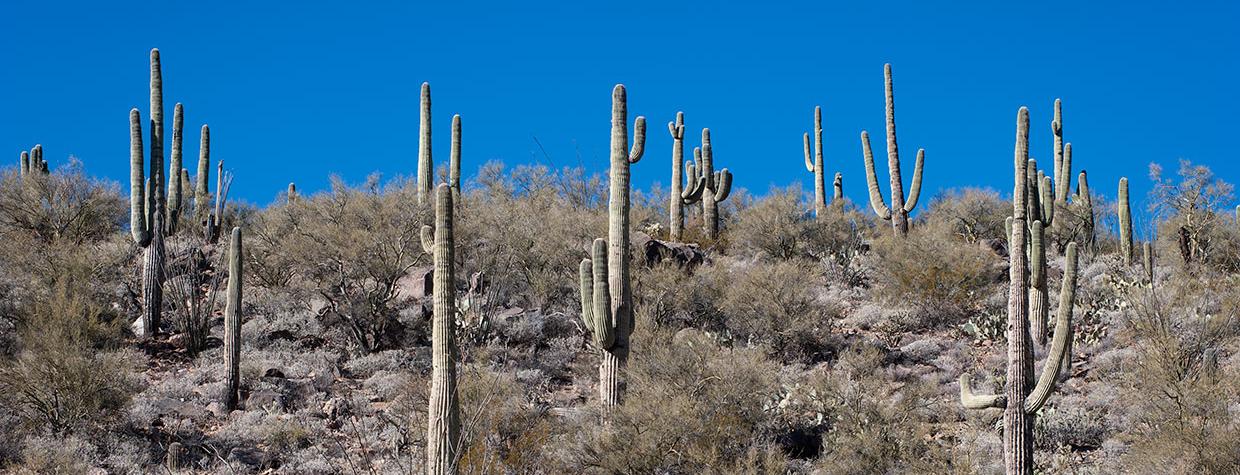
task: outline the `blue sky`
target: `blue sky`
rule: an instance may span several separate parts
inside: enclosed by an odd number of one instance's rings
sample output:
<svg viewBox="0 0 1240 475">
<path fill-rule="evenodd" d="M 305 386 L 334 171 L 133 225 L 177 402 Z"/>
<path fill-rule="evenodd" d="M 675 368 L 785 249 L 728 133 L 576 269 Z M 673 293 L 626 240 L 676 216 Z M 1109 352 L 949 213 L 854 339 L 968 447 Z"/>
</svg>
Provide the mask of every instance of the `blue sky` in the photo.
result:
<svg viewBox="0 0 1240 475">
<path fill-rule="evenodd" d="M 265 205 L 292 180 L 303 190 L 323 189 L 331 172 L 357 182 L 371 172 L 412 175 L 416 167 L 419 83 L 430 81 L 434 99 L 435 158 L 446 161 L 451 114 L 463 115 L 465 172 L 468 178 L 487 160 L 579 165 L 596 172 L 606 168 L 610 89 L 616 82 L 628 85 L 631 111 L 650 120 L 646 158 L 634 168 L 636 186 L 669 182 L 671 140 L 663 124 L 685 110 L 691 145 L 702 127 L 711 127 L 717 165 L 732 169 L 737 184 L 758 193 L 797 181 L 812 187 L 801 157 L 801 133 L 810 130 L 813 106 L 824 106 L 827 175 L 843 171 L 847 195 L 862 204 L 866 198 L 858 132 L 869 129 L 881 150 L 883 123 L 882 64 L 894 63 L 899 140 L 909 169 L 917 147 L 926 148 L 925 198 L 952 186 L 989 186 L 1009 193 L 1015 110 L 1028 104 L 1033 118 L 1033 154 L 1049 166 L 1051 105 L 1056 96 L 1064 99 L 1066 139 L 1074 144 L 1074 167 L 1089 169 L 1092 187 L 1113 197 L 1118 177 L 1128 175 L 1139 198 L 1148 190 L 1147 164 L 1154 160 L 1173 170 L 1179 157 L 1209 165 L 1228 182 L 1240 182 L 1235 135 L 1240 126 L 1240 2 L 1198 2 L 1192 8 L 1153 2 L 944 2 L 819 2 L 765 6 L 728 2 L 705 6 L 679 2 L 578 2 L 574 5 L 504 2 L 154 2 L 114 5 L 109 2 L 5 1 L 0 7 L 0 110 L 0 146 L 14 163 L 20 150 L 41 142 L 53 167 L 75 154 L 90 172 L 121 181 L 127 176 L 127 113 L 133 106 L 147 112 L 148 49 L 161 48 L 167 115 L 178 100 L 186 106 L 186 156 L 196 157 L 198 126 L 211 124 L 213 154 L 236 172 L 235 196 Z"/>
</svg>

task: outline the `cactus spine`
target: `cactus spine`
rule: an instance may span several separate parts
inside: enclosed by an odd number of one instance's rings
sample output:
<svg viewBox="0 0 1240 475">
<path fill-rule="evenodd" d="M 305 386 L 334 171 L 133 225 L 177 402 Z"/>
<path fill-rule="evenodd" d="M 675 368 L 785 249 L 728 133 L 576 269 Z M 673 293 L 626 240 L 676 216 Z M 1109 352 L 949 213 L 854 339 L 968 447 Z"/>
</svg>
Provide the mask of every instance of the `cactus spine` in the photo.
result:
<svg viewBox="0 0 1240 475">
<path fill-rule="evenodd" d="M 805 164 L 808 171 L 814 175 L 814 207 L 815 217 L 822 216 L 826 206 L 824 161 L 823 154 L 822 125 L 821 106 L 814 106 L 814 139 L 813 158 L 811 159 L 810 133 L 803 133 L 803 147 Z"/>
<path fill-rule="evenodd" d="M 1033 474 L 1033 424 L 1035 415 L 1054 389 L 1059 372 L 1067 353 L 1066 346 L 1071 334 L 1071 320 L 1078 265 L 1076 243 L 1069 243 L 1066 250 L 1066 264 L 1052 345 L 1041 374 L 1034 386 L 1033 355 L 1029 332 L 1028 311 L 1025 290 L 1028 284 L 1025 244 L 1027 202 L 1028 111 L 1023 107 L 1019 110 L 1015 156 L 1015 177 L 1013 199 L 1013 217 L 1009 275 L 1007 377 L 1005 394 L 985 395 L 972 393 L 969 374 L 965 373 L 960 376 L 960 394 L 962 405 L 967 409 L 1004 408 L 1004 433 L 1005 473 L 1010 474 Z"/>
<path fill-rule="evenodd" d="M 1129 198 L 1128 179 L 1124 177 L 1119 180 L 1118 203 L 1118 216 L 1120 228 L 1119 232 L 1120 248 L 1121 254 L 1125 266 L 1131 266 L 1133 261 L 1133 244 L 1132 221 Z"/>
<path fill-rule="evenodd" d="M 861 131 L 861 137 L 871 206 L 880 219 L 891 221 L 895 233 L 900 236 L 907 234 L 908 228 L 908 215 L 916 206 L 920 192 L 924 158 L 924 149 L 918 149 L 913 178 L 907 202 L 904 197 L 895 125 L 893 84 L 891 65 L 887 63 L 884 67 L 886 106 L 886 133 L 891 192 L 891 207 L 884 203 L 877 179 L 868 131 Z"/>
<path fill-rule="evenodd" d="M 683 239 L 683 213 L 684 205 L 691 205 L 699 201 L 706 186 L 705 178 L 698 176 L 693 160 L 685 161 L 683 157 L 684 121 L 684 112 L 678 112 L 675 121 L 668 123 L 669 132 L 673 139 L 673 147 L 671 160 L 672 170 L 670 201 L 669 205 L 670 239 L 675 242 Z M 700 154 L 700 150 L 695 150 L 695 155 Z M 687 177 L 688 183 L 681 184 Z M 682 164 L 684 168 L 684 176 L 682 176 Z"/>
<path fill-rule="evenodd" d="M 632 313 L 632 296 L 629 269 L 629 256 L 630 166 L 640 160 L 644 152 L 645 130 L 645 118 L 640 116 L 635 120 L 633 143 L 630 151 L 628 141 L 626 92 L 624 86 L 617 84 L 613 90 L 610 158 L 609 239 L 604 243 L 600 238 L 594 241 L 591 257 L 583 260 L 580 265 L 582 317 L 593 336 L 593 341 L 600 350 L 600 378 L 599 387 L 601 403 L 605 411 L 620 404 L 620 368 L 628 358 L 629 340 L 634 324 Z"/>
<path fill-rule="evenodd" d="M 242 302 L 243 271 L 242 252 L 242 233 L 240 227 L 234 227 L 231 234 L 228 261 L 229 269 L 226 302 L 224 314 L 224 337 L 225 369 L 226 373 L 223 398 L 224 407 L 230 411 L 237 408 L 239 396 L 240 327 L 241 327 L 240 313 Z"/>
<path fill-rule="evenodd" d="M 726 199 L 730 194 L 732 179 L 730 172 L 725 168 L 716 173 L 713 169 L 713 154 L 709 129 L 705 128 L 702 131 L 702 143 L 697 166 L 700 180 L 705 180 L 705 185 L 700 198 L 703 209 L 703 228 L 706 239 L 713 240 L 717 238 L 719 226 L 718 213 L 718 203 Z"/>
<path fill-rule="evenodd" d="M 420 110 L 419 147 L 417 193 L 419 206 L 429 204 L 434 181 L 434 168 L 431 147 L 431 104 L 430 87 L 428 82 L 424 82 L 421 86 Z"/>
<path fill-rule="evenodd" d="M 457 353 L 454 332 L 456 314 L 454 276 L 453 189 L 447 184 L 439 184 L 436 191 L 435 227 L 423 226 L 421 230 L 423 250 L 433 255 L 434 268 L 433 279 L 432 373 L 428 417 L 427 454 L 427 473 L 434 475 L 456 473 L 456 451 L 460 428 L 455 365 Z"/>
<path fill-rule="evenodd" d="M 449 175 L 449 182 L 451 187 L 454 206 L 460 206 L 461 188 L 461 140 L 462 132 L 460 115 L 456 113 L 453 117 L 451 136 L 451 145 Z"/>
</svg>

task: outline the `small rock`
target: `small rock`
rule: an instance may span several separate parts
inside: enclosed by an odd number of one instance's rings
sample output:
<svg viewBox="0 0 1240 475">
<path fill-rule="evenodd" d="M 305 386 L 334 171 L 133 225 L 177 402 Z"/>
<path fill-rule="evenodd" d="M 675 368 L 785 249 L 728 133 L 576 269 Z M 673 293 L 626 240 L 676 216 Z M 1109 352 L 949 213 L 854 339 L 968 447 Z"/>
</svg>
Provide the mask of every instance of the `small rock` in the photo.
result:
<svg viewBox="0 0 1240 475">
<path fill-rule="evenodd" d="M 284 373 L 278 368 L 268 368 L 264 373 L 264 378 L 272 378 L 285 379 L 286 377 Z"/>
<path fill-rule="evenodd" d="M 276 391 L 266 390 L 258 390 L 250 393 L 246 400 L 245 407 L 250 410 L 265 408 L 273 408 L 283 410 L 285 406 L 284 396 L 280 393 Z"/>
</svg>

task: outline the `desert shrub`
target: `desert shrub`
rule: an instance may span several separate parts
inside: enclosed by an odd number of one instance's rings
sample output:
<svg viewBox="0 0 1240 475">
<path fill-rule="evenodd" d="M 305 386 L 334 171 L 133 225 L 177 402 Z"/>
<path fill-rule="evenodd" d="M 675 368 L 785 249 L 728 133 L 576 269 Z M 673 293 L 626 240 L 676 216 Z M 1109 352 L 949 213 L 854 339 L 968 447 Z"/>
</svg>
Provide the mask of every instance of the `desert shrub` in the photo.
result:
<svg viewBox="0 0 1240 475">
<path fill-rule="evenodd" d="M 936 195 L 931 201 L 925 213 L 919 216 L 919 220 L 940 223 L 949 227 L 950 231 L 968 244 L 989 239 L 1006 239 L 1004 223 L 1006 217 L 1011 214 L 1011 203 L 1002 199 L 996 191 L 986 188 L 965 188 L 947 190 Z"/>
<path fill-rule="evenodd" d="M 20 419 L 27 430 L 37 433 L 62 433 L 103 428 L 118 418 L 135 389 L 130 373 L 130 364 L 123 355 L 114 351 L 120 340 L 122 321 L 106 314 L 62 283 L 51 299 L 35 305 L 32 317 L 21 326 L 21 350 L 15 359 L 0 363 L 0 405 Z"/>
<path fill-rule="evenodd" d="M 460 213 L 457 236 L 458 255 L 465 261 L 457 275 L 468 276 L 480 271 L 486 275 L 488 283 L 501 287 L 491 298 L 506 303 L 543 308 L 571 309 L 577 307 L 576 286 L 578 263 L 586 256 L 589 243 L 598 237 L 606 237 L 606 186 L 599 175 L 586 177 L 580 169 L 566 169 L 556 174 L 541 166 L 519 166 L 506 176 L 501 165 L 489 164 L 480 171 L 479 184 L 483 189 L 464 198 L 464 210 Z M 631 216 L 632 223 L 641 223 L 642 217 L 634 212 Z"/>
<path fill-rule="evenodd" d="M 1158 234 L 1166 244 L 1160 248 L 1164 256 L 1178 255 L 1185 264 L 1195 263 L 1216 264 L 1227 262 L 1234 264 L 1240 259 L 1235 256 L 1216 256 L 1214 242 L 1219 228 L 1225 226 L 1227 221 L 1219 212 L 1232 203 L 1233 185 L 1215 177 L 1208 167 L 1181 160 L 1178 169 L 1179 183 L 1164 177 L 1161 166 L 1151 162 L 1149 175 L 1154 184 L 1150 194 L 1149 210 L 1163 220 L 1158 224 Z"/>
<path fill-rule="evenodd" d="M 740 344 L 762 345 L 770 355 L 783 361 L 814 362 L 825 360 L 834 352 L 831 330 L 839 310 L 820 303 L 816 297 L 821 288 L 821 278 L 805 263 L 784 261 L 770 264 L 760 262 L 746 263 L 730 269 L 721 284 L 722 296 L 719 305 L 725 317 L 723 324 L 731 339 Z"/>
<path fill-rule="evenodd" d="M 640 320 L 651 322 L 655 325 L 673 330 L 686 327 L 694 327 L 713 332 L 718 332 L 724 329 L 720 305 L 724 289 L 718 285 L 726 282 L 726 268 L 718 265 L 702 266 L 691 272 L 671 265 L 659 265 L 651 268 L 634 267 L 634 310 Z"/>
<path fill-rule="evenodd" d="M 1126 336 L 1136 348 L 1135 364 L 1127 379 L 1133 390 L 1126 392 L 1134 419 L 1124 437 L 1133 446 L 1122 462 L 1139 471 L 1170 473 L 1232 473 L 1240 464 L 1240 428 L 1232 406 L 1240 397 L 1240 371 L 1220 361 L 1220 354 L 1235 347 L 1240 331 L 1240 298 L 1233 290 L 1240 280 L 1233 276 L 1213 281 L 1188 281 L 1159 293 L 1146 293 L 1132 302 Z"/>
<path fill-rule="evenodd" d="M 572 442 L 564 471 L 574 473 L 781 473 L 787 470 L 787 462 L 760 429 L 768 417 L 762 404 L 775 392 L 778 367 L 756 350 L 721 348 L 704 335 L 679 336 L 674 340 L 667 331 L 648 332 L 640 324 L 627 372 L 627 390 L 624 404 L 612 412 L 610 424 L 598 424 L 597 413 L 578 417 L 566 431 L 581 440 Z"/>
<path fill-rule="evenodd" d="M 400 179 L 382 187 L 376 174 L 359 187 L 351 187 L 334 178 L 329 192 L 298 199 L 286 206 L 266 211 L 283 214 L 255 220 L 257 236 L 274 236 L 283 233 L 283 239 L 278 241 L 259 239 L 248 257 L 260 269 L 286 267 L 299 277 L 293 285 L 303 286 L 305 299 L 323 299 L 318 314 L 324 325 L 342 330 L 362 354 L 393 347 L 402 339 L 404 327 L 398 318 L 401 301 L 397 282 L 412 267 L 430 262 L 421 248 L 419 233 L 424 218 L 418 207 L 413 186 Z M 268 283 L 280 283 L 282 277 L 270 277 Z"/>
<path fill-rule="evenodd" d="M 941 224 L 928 223 L 912 228 L 907 236 L 897 237 L 887 234 L 875 241 L 873 265 L 876 271 L 878 297 L 886 302 L 914 309 L 919 322 L 911 322 L 911 328 L 932 327 L 944 322 L 950 322 L 975 315 L 983 311 L 985 298 L 991 286 L 1002 279 L 1004 271 L 997 266 L 999 259 L 990 249 L 958 240 L 949 228 Z"/>
</svg>

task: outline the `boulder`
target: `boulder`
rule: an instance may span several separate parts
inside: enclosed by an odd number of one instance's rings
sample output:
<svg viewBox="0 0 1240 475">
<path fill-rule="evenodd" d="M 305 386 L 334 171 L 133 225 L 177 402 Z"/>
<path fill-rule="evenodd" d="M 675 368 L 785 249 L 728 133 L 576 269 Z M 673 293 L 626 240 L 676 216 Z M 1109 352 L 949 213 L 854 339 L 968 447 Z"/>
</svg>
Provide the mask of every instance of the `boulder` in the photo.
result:
<svg viewBox="0 0 1240 475">
<path fill-rule="evenodd" d="M 423 299 L 433 294 L 433 265 L 431 266 L 424 266 L 411 269 L 403 276 L 398 279 L 395 284 L 399 296 L 404 298 Z"/>
<path fill-rule="evenodd" d="M 658 240 L 645 233 L 637 232 L 633 236 L 634 249 L 642 259 L 644 265 L 651 267 L 664 263 L 670 263 L 679 268 L 690 270 L 705 262 L 706 253 L 700 249 L 698 245 L 693 243 L 680 243 Z"/>
</svg>

